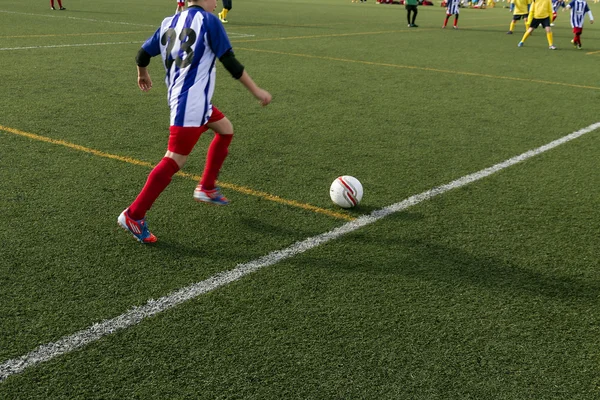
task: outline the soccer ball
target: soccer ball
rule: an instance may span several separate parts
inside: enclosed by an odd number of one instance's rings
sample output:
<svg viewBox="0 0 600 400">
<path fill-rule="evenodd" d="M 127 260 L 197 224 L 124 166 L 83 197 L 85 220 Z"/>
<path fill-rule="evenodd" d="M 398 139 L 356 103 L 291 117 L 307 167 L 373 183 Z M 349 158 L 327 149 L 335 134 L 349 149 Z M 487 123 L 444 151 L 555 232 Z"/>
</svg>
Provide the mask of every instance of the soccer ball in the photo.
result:
<svg viewBox="0 0 600 400">
<path fill-rule="evenodd" d="M 333 181 L 330 188 L 330 198 L 335 204 L 343 208 L 351 208 L 357 206 L 360 202 L 363 196 L 363 187 L 359 180 L 351 176 L 340 176 Z"/>
</svg>

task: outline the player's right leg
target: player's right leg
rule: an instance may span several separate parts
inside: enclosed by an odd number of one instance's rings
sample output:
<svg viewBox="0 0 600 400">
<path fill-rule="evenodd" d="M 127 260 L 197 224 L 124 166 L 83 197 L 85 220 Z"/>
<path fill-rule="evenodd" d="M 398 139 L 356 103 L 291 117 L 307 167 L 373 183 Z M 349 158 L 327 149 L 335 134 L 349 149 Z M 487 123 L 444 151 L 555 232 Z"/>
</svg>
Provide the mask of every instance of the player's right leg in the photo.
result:
<svg viewBox="0 0 600 400">
<path fill-rule="evenodd" d="M 157 241 L 156 236 L 151 233 L 148 228 L 146 223 L 145 218 L 139 220 L 135 220 L 129 216 L 129 209 L 125 209 L 119 216 L 117 221 L 119 225 L 124 229 L 130 232 L 134 237 L 134 238 L 142 243 L 153 243 Z"/>
<path fill-rule="evenodd" d="M 170 183 L 173 176 L 185 163 L 188 156 L 198 140 L 200 136 L 207 128 L 201 127 L 187 127 L 171 126 L 167 152 L 163 158 L 151 171 L 144 186 L 132 204 L 119 216 L 118 221 L 119 225 L 130 232 L 136 239 L 142 242 L 147 243 L 156 241 L 156 237 L 149 232 L 145 223 L 145 217 L 147 212 L 152 206 L 157 199 Z"/>
</svg>

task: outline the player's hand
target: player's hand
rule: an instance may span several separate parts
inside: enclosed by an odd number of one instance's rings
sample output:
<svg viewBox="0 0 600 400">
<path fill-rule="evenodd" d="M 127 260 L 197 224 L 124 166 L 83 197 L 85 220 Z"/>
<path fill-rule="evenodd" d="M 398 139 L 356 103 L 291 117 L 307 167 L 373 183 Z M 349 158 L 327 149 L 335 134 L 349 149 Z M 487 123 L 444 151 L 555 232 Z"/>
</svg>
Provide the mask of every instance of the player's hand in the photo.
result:
<svg viewBox="0 0 600 400">
<path fill-rule="evenodd" d="M 141 90 L 145 92 L 149 91 L 152 87 L 152 81 L 149 75 L 150 74 L 142 74 L 138 75 L 138 85 Z"/>
<path fill-rule="evenodd" d="M 590 20 L 590 24 L 593 24 L 594 22 L 594 20 Z"/>
<path fill-rule="evenodd" d="M 262 106 L 267 106 L 265 105 L 271 104 L 270 103 L 272 99 L 272 95 L 268 92 L 267 91 L 260 88 L 258 88 L 258 89 L 254 94 L 254 95 L 259 101 Z"/>
</svg>

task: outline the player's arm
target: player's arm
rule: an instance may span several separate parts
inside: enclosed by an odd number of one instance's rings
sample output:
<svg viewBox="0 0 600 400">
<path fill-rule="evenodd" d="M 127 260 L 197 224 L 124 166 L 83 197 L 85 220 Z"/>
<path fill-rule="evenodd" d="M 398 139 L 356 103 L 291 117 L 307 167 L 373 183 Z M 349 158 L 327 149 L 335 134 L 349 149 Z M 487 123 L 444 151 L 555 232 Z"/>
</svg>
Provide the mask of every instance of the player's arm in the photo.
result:
<svg viewBox="0 0 600 400">
<path fill-rule="evenodd" d="M 237 59 L 234 54 L 230 43 L 222 24 L 214 15 L 208 13 L 208 18 L 206 22 L 208 41 L 211 48 L 225 68 L 233 77 L 241 82 L 264 107 L 271 102 L 271 94 L 256 85 L 245 70 L 243 65 Z"/>
<path fill-rule="evenodd" d="M 239 80 L 248 90 L 256 98 L 260 101 L 261 105 L 266 106 L 271 102 L 271 94 L 257 86 L 245 70 L 244 66 L 237 60 L 232 50 L 230 49 L 222 56 L 219 59 L 225 68 L 231 74 L 233 78 Z"/>
<path fill-rule="evenodd" d="M 591 24 L 595 23 L 594 22 L 594 18 L 592 14 L 591 10 L 588 10 L 589 19 Z"/>
<path fill-rule="evenodd" d="M 152 87 L 152 81 L 148 72 L 147 67 L 150 63 L 151 58 L 159 54 L 160 54 L 160 27 L 141 47 L 136 56 L 136 62 L 138 74 L 138 86 L 143 91 L 149 91 Z"/>
<path fill-rule="evenodd" d="M 152 81 L 147 69 L 151 59 L 151 55 L 142 47 L 138 52 L 136 59 L 137 68 L 138 74 L 138 84 L 139 88 L 143 91 L 149 91 L 152 87 Z"/>
</svg>

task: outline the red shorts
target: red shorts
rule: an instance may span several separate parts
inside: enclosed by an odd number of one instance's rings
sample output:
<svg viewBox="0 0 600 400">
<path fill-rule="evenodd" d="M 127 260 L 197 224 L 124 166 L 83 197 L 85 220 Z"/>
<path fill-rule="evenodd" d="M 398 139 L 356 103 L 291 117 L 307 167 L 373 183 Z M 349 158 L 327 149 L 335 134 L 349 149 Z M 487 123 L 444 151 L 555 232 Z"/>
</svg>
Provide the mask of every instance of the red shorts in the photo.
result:
<svg viewBox="0 0 600 400">
<path fill-rule="evenodd" d="M 168 150 L 174 153 L 185 155 L 189 155 L 202 134 L 203 133 L 208 130 L 207 124 L 219 121 L 225 117 L 223 113 L 214 106 L 213 105 L 211 116 L 206 125 L 194 127 L 170 126 L 170 132 L 168 144 Z"/>
<path fill-rule="evenodd" d="M 583 28 L 581 27 L 573 27 L 573 32 L 575 35 L 579 34 L 579 36 L 582 32 Z"/>
</svg>

